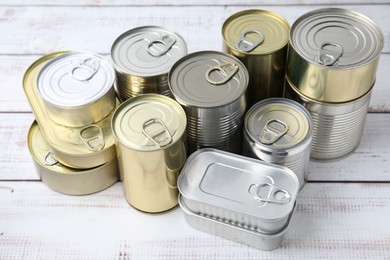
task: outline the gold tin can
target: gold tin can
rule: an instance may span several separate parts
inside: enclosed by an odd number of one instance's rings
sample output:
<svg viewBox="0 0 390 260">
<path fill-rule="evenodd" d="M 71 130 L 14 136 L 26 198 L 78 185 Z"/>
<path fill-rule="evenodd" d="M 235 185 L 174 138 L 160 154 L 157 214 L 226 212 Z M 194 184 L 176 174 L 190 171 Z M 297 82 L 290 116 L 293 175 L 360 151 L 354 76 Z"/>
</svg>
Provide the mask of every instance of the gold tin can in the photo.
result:
<svg viewBox="0 0 390 260">
<path fill-rule="evenodd" d="M 306 97 L 320 102 L 337 103 L 349 102 L 365 95 L 372 87 L 376 78 L 376 73 L 380 55 L 384 45 L 384 35 L 380 28 L 369 18 L 355 11 L 337 8 L 324 8 L 309 12 L 298 18 L 292 26 L 290 34 L 288 62 L 286 76 L 296 90 Z"/>
<path fill-rule="evenodd" d="M 70 195 L 84 195 L 98 192 L 107 188 L 115 183 L 118 179 L 119 171 L 116 158 L 100 166 L 90 169 L 79 170 L 67 167 L 58 162 L 51 152 L 51 148 L 45 139 L 36 121 L 34 121 L 29 130 L 28 137 L 28 145 L 30 153 L 33 159 L 36 170 L 43 183 L 54 191 Z"/>
<path fill-rule="evenodd" d="M 112 127 L 115 137 L 121 178 L 125 196 L 130 205 L 141 211 L 152 213 L 162 212 L 175 207 L 178 203 L 178 196 L 177 179 L 186 159 L 184 136 L 186 125 L 186 117 L 183 108 L 173 99 L 157 94 L 146 94 L 128 100 L 121 104 L 114 113 L 112 120 Z"/>
<path fill-rule="evenodd" d="M 263 99 L 273 97 L 282 97 L 283 93 L 286 61 L 290 27 L 288 22 L 284 18 L 277 14 L 266 10 L 245 10 L 234 14 L 227 19 L 222 26 L 223 46 L 223 51 L 233 55 L 242 61 L 248 70 L 249 74 L 248 97 L 248 107 Z"/>
<path fill-rule="evenodd" d="M 45 104 L 38 92 L 37 85 L 37 80 L 38 74 L 44 65 L 53 58 L 67 52 L 56 52 L 42 57 L 33 63 L 27 70 L 24 75 L 23 82 L 23 88 L 37 121 L 41 128 L 44 137 L 52 149 L 55 156 L 61 163 L 69 167 L 83 169 L 93 168 L 111 161 L 116 158 L 115 143 L 111 128 L 111 117 L 114 111 L 105 118 L 94 124 L 81 127 L 67 127 L 56 123 L 49 119 Z"/>
</svg>

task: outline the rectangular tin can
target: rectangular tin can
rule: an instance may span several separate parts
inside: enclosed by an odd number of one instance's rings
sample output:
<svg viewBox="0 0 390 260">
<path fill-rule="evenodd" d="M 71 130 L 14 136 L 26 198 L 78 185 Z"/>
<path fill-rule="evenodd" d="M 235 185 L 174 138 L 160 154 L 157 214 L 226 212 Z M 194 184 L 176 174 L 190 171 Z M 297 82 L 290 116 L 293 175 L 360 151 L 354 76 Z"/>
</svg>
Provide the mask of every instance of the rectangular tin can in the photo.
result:
<svg viewBox="0 0 390 260">
<path fill-rule="evenodd" d="M 296 198 L 299 188 L 299 183 L 297 177 L 290 169 L 258 160 L 210 148 L 206 148 L 193 153 L 188 159 L 179 177 L 178 185 L 183 203 L 188 209 L 196 214 L 221 221 L 231 223 L 262 234 L 275 234 L 284 229 L 294 208 Z"/>
</svg>

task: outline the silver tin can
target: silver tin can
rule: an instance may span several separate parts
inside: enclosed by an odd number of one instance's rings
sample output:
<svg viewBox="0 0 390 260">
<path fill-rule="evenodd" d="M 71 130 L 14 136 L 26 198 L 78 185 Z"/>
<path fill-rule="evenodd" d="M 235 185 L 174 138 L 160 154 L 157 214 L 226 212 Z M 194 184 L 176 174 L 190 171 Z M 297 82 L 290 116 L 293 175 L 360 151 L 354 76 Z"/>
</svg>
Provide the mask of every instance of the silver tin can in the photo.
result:
<svg viewBox="0 0 390 260">
<path fill-rule="evenodd" d="M 372 88 L 364 95 L 358 99 L 342 103 L 329 103 L 317 101 L 306 97 L 291 86 L 291 82 L 286 81 L 286 96 L 296 101 L 304 106 L 308 110 L 312 117 L 313 123 L 313 137 L 311 154 L 311 158 L 322 161 L 339 159 L 344 157 L 351 153 L 359 144 L 361 139 L 364 128 L 366 116 L 368 111 Z"/>
<path fill-rule="evenodd" d="M 306 97 L 317 101 L 333 103 L 343 103 L 357 99 L 365 95 L 372 87 L 376 78 L 376 73 L 380 55 L 384 45 L 384 36 L 379 26 L 366 16 L 354 11 L 337 8 L 324 8 L 309 12 L 298 18 L 291 27 L 287 71 L 286 75 L 293 87 Z"/>
<path fill-rule="evenodd" d="M 65 126 L 76 127 L 81 127 L 98 122 L 110 114 L 115 107 L 116 103 L 114 84 L 115 78 L 115 74 L 111 65 L 100 56 L 96 54 L 87 52 L 68 52 L 55 57 L 48 61 L 38 74 L 37 83 L 38 91 L 44 102 L 49 116 L 55 122 Z"/>
<path fill-rule="evenodd" d="M 242 128 L 244 116 L 246 109 L 246 91 L 248 83 L 248 73 L 246 68 L 239 60 L 232 56 L 221 52 L 211 51 L 203 51 L 190 54 L 178 61 L 172 68 L 169 74 L 169 86 L 174 97 L 183 107 L 187 116 L 187 144 L 188 154 L 205 147 L 210 147 L 232 152 L 237 153 L 241 153 Z"/>
<path fill-rule="evenodd" d="M 114 113 L 112 120 L 112 126 L 115 138 L 121 178 L 126 200 L 134 207 L 142 211 L 153 213 L 169 210 L 178 204 L 178 198 L 177 179 L 186 159 L 184 140 L 184 134 L 186 126 L 185 112 L 179 104 L 172 99 L 158 94 L 146 94 L 128 100 L 121 104 Z"/>
<path fill-rule="evenodd" d="M 147 93 L 154 93 L 171 96 L 167 80 L 167 76 L 170 69 L 175 62 L 187 54 L 187 49 L 185 41 L 180 35 L 165 28 L 156 26 L 145 26 L 132 29 L 124 33 L 117 38 L 112 45 L 111 52 L 111 57 L 113 61 L 117 77 L 117 91 L 121 100 Z"/>
<path fill-rule="evenodd" d="M 294 207 L 299 188 L 299 182 L 296 176 L 290 169 L 258 160 L 213 149 L 207 148 L 196 152 L 189 157 L 179 177 L 178 184 L 182 200 L 189 210 L 200 215 L 231 223 L 237 226 L 243 226 L 247 229 L 266 234 L 274 234 L 280 232 L 286 225 Z"/>
<path fill-rule="evenodd" d="M 311 144 L 313 132 L 313 123 L 309 112 L 301 105 L 293 100 L 281 98 L 270 98 L 261 101 L 252 106 L 245 116 L 243 148 L 243 155 L 248 156 L 272 163 L 287 167 L 293 171 L 298 178 L 301 189 L 307 180 L 308 168 L 310 158 Z"/>
</svg>

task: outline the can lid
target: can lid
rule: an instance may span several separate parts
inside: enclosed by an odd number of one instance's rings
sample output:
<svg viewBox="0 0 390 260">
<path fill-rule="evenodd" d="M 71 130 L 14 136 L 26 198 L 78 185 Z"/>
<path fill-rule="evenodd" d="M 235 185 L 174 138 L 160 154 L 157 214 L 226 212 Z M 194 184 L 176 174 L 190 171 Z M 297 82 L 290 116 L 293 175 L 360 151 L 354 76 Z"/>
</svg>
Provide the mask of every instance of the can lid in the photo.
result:
<svg viewBox="0 0 390 260">
<path fill-rule="evenodd" d="M 193 153 L 188 159 L 181 172 L 178 182 L 178 187 L 181 194 L 185 199 L 207 204 L 228 211 L 253 216 L 263 220 L 275 220 L 289 215 L 294 206 L 299 187 L 299 183 L 297 177 L 290 169 L 258 160 L 233 154 L 210 148 L 205 148 Z M 214 212 L 201 212 L 207 214 L 214 215 Z"/>
<path fill-rule="evenodd" d="M 186 119 L 184 110 L 179 104 L 172 99 L 161 95 L 153 94 L 145 94 L 128 100 L 121 104 L 114 113 L 112 120 L 112 126 L 114 134 L 118 142 L 126 147 L 140 151 L 152 151 L 162 149 L 169 146 L 182 137 L 186 127 Z"/>
<path fill-rule="evenodd" d="M 281 98 L 271 98 L 261 101 L 252 106 L 245 116 L 245 130 L 248 134 L 251 140 L 261 147 L 270 149 L 270 151 L 287 150 L 295 147 L 307 141 L 310 142 L 312 135 L 312 120 L 310 114 L 303 106 L 292 100 Z"/>
<path fill-rule="evenodd" d="M 225 43 L 233 49 L 242 53 L 255 55 L 268 54 L 283 48 L 288 43 L 290 26 L 286 20 L 278 14 L 264 10 L 245 10 L 234 14 L 227 19 L 222 26 L 222 33 Z"/>
<path fill-rule="evenodd" d="M 238 99 L 245 93 L 248 83 L 248 72 L 244 65 L 236 58 L 228 54 L 215 51 L 202 51 L 187 55 L 178 61 L 172 68 L 168 77 L 168 81 L 170 89 L 176 100 L 183 106 L 208 107 L 216 107 L 229 104 Z"/>
<path fill-rule="evenodd" d="M 325 66 L 350 67 L 360 66 L 369 62 L 381 54 L 384 44 L 384 38 L 383 33 L 379 27 L 369 18 L 357 12 L 349 10 L 337 8 L 323 8 L 307 13 L 296 20 L 292 26 L 290 33 L 290 41 L 296 51 L 307 60 L 313 63 Z"/>
<path fill-rule="evenodd" d="M 165 28 L 156 26 L 145 26 L 132 29 L 119 36 L 114 42 L 111 49 L 111 57 L 115 65 L 115 69 L 121 72 L 127 73 L 131 75 L 144 77 L 149 76 L 155 76 L 167 74 L 174 63 L 187 54 L 187 48 L 184 39 L 179 35 Z"/>
<path fill-rule="evenodd" d="M 96 54 L 87 52 L 69 52 L 58 56 L 48 61 L 40 71 L 37 78 L 37 86 L 41 96 L 45 101 L 56 106 L 71 107 L 82 106 L 93 102 L 99 99 L 107 93 L 113 86 L 115 78 L 115 73 L 111 65 L 100 56 Z"/>
</svg>

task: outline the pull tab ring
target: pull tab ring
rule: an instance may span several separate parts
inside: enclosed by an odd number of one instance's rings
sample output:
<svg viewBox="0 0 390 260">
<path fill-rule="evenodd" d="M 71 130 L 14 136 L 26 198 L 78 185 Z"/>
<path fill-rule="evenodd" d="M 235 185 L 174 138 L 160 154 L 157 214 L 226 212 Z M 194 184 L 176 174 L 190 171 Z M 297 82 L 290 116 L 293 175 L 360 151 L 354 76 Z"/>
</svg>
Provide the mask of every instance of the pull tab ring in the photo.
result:
<svg viewBox="0 0 390 260">
<path fill-rule="evenodd" d="M 83 60 L 80 62 L 74 67 L 73 67 L 69 73 L 71 77 L 79 81 L 87 81 L 89 80 L 96 74 L 100 67 L 100 63 L 98 59 L 92 57 Z M 79 70 L 87 71 L 89 74 L 84 76 L 77 73 L 78 69 Z"/>
<path fill-rule="evenodd" d="M 279 204 L 284 204 L 288 203 L 291 199 L 291 196 L 289 192 L 283 189 L 277 187 L 276 185 L 269 183 L 263 182 L 265 183 L 253 184 L 249 187 L 249 193 L 252 194 L 254 199 L 259 201 L 264 202 Z M 264 196 L 265 192 L 267 194 Z"/>
<path fill-rule="evenodd" d="M 240 50 L 245 52 L 249 52 L 253 50 L 265 41 L 265 37 L 260 31 L 256 30 L 246 30 L 248 31 L 244 31 L 236 43 L 235 47 Z M 259 35 L 260 37 L 261 38 L 253 42 L 245 38 L 246 36 L 247 35 L 251 33 L 254 33 Z"/>
<path fill-rule="evenodd" d="M 48 151 L 44 157 L 44 161 L 45 165 L 50 166 L 52 166 L 58 163 L 59 162 L 57 158 L 56 158 L 52 152 Z"/>
<path fill-rule="evenodd" d="M 160 147 L 164 147 L 168 145 L 172 142 L 172 137 L 163 121 L 159 119 L 155 118 L 151 118 L 153 119 L 148 120 L 143 124 L 142 129 L 143 134 L 149 139 L 157 146 Z M 148 132 L 147 129 L 148 128 L 153 125 L 159 125 L 161 129 L 156 130 L 152 133 L 153 132 Z"/>
<path fill-rule="evenodd" d="M 148 53 L 153 56 L 156 57 L 162 56 L 168 52 L 176 42 L 176 40 L 173 36 L 169 35 L 165 35 L 160 38 L 155 40 L 154 40 L 148 44 L 147 49 Z M 164 46 L 162 50 L 160 50 L 157 48 L 152 49 L 151 47 L 155 44 L 156 44 L 159 43 L 163 45 Z"/>
<path fill-rule="evenodd" d="M 217 85 L 223 84 L 230 80 L 237 72 L 238 70 L 239 69 L 237 64 L 233 63 L 225 63 L 210 68 L 206 73 L 205 76 L 208 82 L 212 84 Z M 224 78 L 219 81 L 211 79 L 210 75 L 213 71 L 217 71 L 221 72 L 224 77 Z"/>
<path fill-rule="evenodd" d="M 321 65 L 330 66 L 335 65 L 335 64 L 343 54 L 344 52 L 344 50 L 342 46 L 340 44 L 324 42 L 319 49 L 318 57 L 318 61 Z M 327 46 L 331 46 L 335 47 L 335 50 L 327 50 L 323 49 Z"/>
<path fill-rule="evenodd" d="M 90 150 L 95 152 L 99 151 L 103 149 L 105 145 L 102 129 L 98 126 L 94 124 L 92 124 L 81 129 L 79 135 L 80 138 L 86 147 Z M 90 136 L 88 135 L 87 130 L 97 130 L 97 134 Z"/>
<path fill-rule="evenodd" d="M 266 123 L 259 136 L 259 140 L 264 144 L 272 144 L 279 140 L 282 136 L 286 134 L 289 129 L 287 124 L 280 120 L 276 119 L 271 119 Z"/>
</svg>

